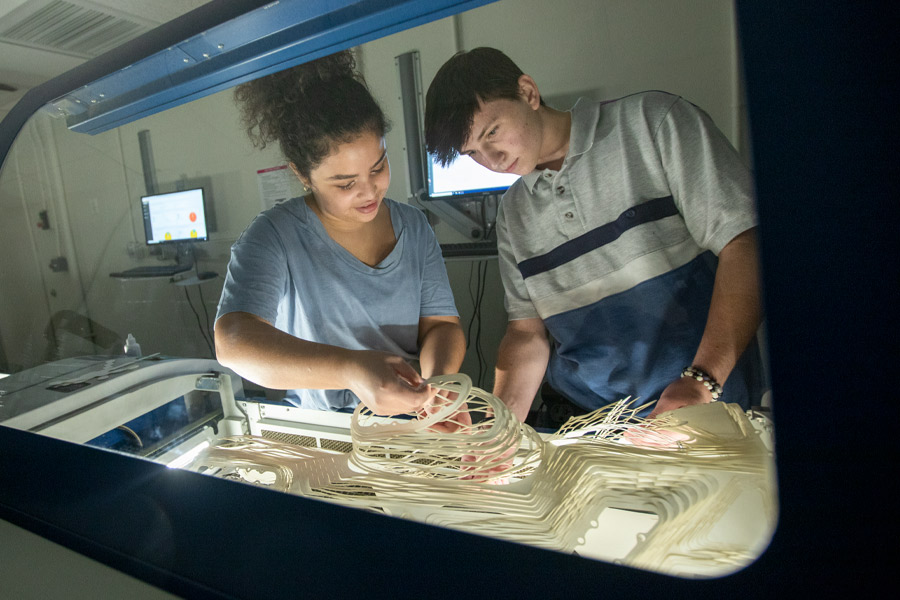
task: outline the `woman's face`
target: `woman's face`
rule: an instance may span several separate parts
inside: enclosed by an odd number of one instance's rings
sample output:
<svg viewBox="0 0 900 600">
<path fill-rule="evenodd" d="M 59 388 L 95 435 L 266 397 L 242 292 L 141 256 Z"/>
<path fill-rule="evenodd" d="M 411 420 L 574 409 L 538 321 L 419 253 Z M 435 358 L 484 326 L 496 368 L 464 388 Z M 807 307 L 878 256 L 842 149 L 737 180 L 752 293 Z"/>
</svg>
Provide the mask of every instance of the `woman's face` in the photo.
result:
<svg viewBox="0 0 900 600">
<path fill-rule="evenodd" d="M 383 136 L 369 132 L 340 145 L 315 168 L 311 171 L 308 180 L 300 176 L 304 184 L 311 189 L 321 217 L 332 223 L 345 225 L 364 224 L 372 221 L 377 214 L 390 183 L 390 168 Z"/>
</svg>

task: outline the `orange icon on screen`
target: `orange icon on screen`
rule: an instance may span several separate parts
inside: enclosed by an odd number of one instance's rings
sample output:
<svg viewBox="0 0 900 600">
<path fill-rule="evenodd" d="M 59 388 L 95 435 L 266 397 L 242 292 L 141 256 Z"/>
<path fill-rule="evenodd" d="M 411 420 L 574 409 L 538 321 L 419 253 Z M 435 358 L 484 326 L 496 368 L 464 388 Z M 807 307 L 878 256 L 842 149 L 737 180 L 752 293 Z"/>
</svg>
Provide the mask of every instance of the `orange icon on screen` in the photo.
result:
<svg viewBox="0 0 900 600">
<path fill-rule="evenodd" d="M 191 222 L 195 222 L 197 219 L 197 215 L 194 211 L 189 214 L 189 218 Z"/>
<path fill-rule="evenodd" d="M 164 237 L 165 240 L 171 240 L 172 238 L 172 234 L 168 232 L 167 232 Z"/>
</svg>

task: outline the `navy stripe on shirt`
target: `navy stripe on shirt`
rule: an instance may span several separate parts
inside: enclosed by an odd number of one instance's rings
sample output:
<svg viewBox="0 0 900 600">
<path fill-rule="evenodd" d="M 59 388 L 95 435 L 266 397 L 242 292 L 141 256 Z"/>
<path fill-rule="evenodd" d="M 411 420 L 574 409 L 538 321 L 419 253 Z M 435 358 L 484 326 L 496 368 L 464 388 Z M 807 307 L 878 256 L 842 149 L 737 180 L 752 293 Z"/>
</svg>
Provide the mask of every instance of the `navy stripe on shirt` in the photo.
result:
<svg viewBox="0 0 900 600">
<path fill-rule="evenodd" d="M 562 244 L 547 253 L 527 259 L 517 264 L 520 273 L 526 278 L 549 271 L 616 240 L 626 231 L 639 225 L 655 221 L 678 214 L 673 196 L 652 199 L 637 205 L 619 215 L 614 221 L 607 223 Z"/>
</svg>

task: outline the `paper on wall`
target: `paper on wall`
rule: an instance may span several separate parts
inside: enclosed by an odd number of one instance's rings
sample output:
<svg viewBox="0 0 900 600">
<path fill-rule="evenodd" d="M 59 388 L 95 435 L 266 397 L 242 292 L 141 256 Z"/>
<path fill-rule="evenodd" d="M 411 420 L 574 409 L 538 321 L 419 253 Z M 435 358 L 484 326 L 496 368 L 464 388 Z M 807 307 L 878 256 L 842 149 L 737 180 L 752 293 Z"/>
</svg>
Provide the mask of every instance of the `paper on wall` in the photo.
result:
<svg viewBox="0 0 900 600">
<path fill-rule="evenodd" d="M 257 175 L 259 192 L 262 211 L 272 207 L 276 204 L 292 197 L 292 184 L 296 178 L 287 165 L 282 165 L 258 170 Z"/>
</svg>

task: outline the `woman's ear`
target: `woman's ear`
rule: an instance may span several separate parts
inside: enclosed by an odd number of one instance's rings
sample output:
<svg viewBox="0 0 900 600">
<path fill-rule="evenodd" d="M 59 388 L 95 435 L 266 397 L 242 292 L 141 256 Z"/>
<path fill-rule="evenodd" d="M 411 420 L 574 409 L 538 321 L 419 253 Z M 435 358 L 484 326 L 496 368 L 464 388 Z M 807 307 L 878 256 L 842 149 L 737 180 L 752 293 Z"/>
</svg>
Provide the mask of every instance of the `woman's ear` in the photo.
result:
<svg viewBox="0 0 900 600">
<path fill-rule="evenodd" d="M 537 84 L 529 75 L 523 74 L 518 78 L 519 94 L 525 102 L 535 110 L 540 106 L 540 101 L 541 99 Z"/>
<path fill-rule="evenodd" d="M 305 189 L 311 189 L 310 181 L 305 177 L 301 174 L 299 170 L 293 162 L 289 162 L 289 166 L 295 175 L 300 181 L 303 185 Z"/>
</svg>

